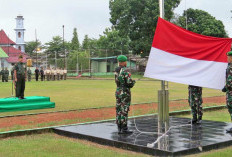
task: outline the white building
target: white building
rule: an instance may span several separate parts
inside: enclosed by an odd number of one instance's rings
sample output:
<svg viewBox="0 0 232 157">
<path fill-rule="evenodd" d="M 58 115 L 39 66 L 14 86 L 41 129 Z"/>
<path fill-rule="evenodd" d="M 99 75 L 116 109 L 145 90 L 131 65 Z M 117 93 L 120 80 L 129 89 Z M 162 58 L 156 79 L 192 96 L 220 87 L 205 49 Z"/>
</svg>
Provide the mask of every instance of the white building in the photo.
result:
<svg viewBox="0 0 232 157">
<path fill-rule="evenodd" d="M 25 52 L 25 48 L 24 35 L 25 30 L 24 27 L 24 20 L 23 16 L 19 15 L 18 17 L 17 15 L 16 22 L 16 30 L 15 28 L 16 36 L 16 48 L 22 51 L 23 52 Z"/>
</svg>

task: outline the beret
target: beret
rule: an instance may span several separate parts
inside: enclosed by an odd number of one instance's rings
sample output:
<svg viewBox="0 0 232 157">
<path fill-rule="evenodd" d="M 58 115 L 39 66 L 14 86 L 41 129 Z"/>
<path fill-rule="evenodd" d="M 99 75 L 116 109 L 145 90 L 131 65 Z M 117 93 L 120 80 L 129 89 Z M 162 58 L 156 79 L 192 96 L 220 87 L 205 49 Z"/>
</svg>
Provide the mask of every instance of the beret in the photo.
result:
<svg viewBox="0 0 232 157">
<path fill-rule="evenodd" d="M 119 55 L 117 58 L 118 62 L 126 62 L 127 61 L 127 57 L 124 55 Z"/>
</svg>

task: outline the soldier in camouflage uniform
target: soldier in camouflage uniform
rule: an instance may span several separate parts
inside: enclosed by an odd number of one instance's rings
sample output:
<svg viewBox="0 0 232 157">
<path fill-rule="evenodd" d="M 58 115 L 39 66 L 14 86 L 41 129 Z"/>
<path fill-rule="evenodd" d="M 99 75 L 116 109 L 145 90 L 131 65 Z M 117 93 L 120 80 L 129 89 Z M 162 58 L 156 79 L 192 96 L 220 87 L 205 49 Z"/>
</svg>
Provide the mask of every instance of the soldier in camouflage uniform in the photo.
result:
<svg viewBox="0 0 232 157">
<path fill-rule="evenodd" d="M 13 82 L 14 76 L 14 64 L 12 62 L 11 66 L 12 64 L 11 73 L 11 79 Z"/>
<path fill-rule="evenodd" d="M 31 77 L 32 73 L 29 67 L 27 71 L 28 81 L 30 82 L 31 81 Z"/>
<path fill-rule="evenodd" d="M 202 87 L 195 86 L 189 85 L 188 89 L 189 91 L 189 97 L 188 101 L 191 108 L 191 110 L 193 118 L 189 123 L 193 124 L 200 123 L 201 123 L 202 118 L 203 114 L 202 105 L 203 102 L 202 97 Z"/>
<path fill-rule="evenodd" d="M 134 86 L 135 82 L 136 81 L 132 80 L 131 75 L 126 68 L 127 64 L 127 57 L 123 55 L 121 55 L 117 58 L 120 66 L 115 69 L 115 82 L 117 86 L 116 93 L 115 92 L 116 100 L 116 123 L 118 127 L 118 133 L 121 134 L 129 134 L 133 132 L 131 131 L 129 131 L 127 126 L 128 114 L 129 109 L 131 101 L 131 93 L 130 88 L 132 88 Z"/>
<path fill-rule="evenodd" d="M 7 68 L 5 68 L 4 73 L 4 78 L 5 82 L 8 82 L 9 74 L 9 72 Z"/>
<path fill-rule="evenodd" d="M 2 78 L 2 72 L 0 70 L 0 81 Z"/>
<path fill-rule="evenodd" d="M 226 102 L 227 106 L 231 119 L 232 122 L 232 51 L 231 51 L 227 53 L 228 59 L 228 65 L 226 71 L 226 84 L 224 88 L 221 90 L 224 92 L 226 92 Z M 226 130 L 228 133 L 232 133 L 232 128 Z"/>
<path fill-rule="evenodd" d="M 24 99 L 25 83 L 25 82 L 27 78 L 27 72 L 26 67 L 23 62 L 23 57 L 21 54 L 18 59 L 20 61 L 15 65 L 14 70 L 14 81 L 16 85 L 15 88 L 16 86 L 16 97 L 18 97 L 20 99 Z"/>
<path fill-rule="evenodd" d="M 4 71 L 5 71 L 3 67 L 1 71 L 2 72 L 0 72 L 2 76 L 2 81 L 3 83 L 5 79 L 4 78 Z"/>
</svg>

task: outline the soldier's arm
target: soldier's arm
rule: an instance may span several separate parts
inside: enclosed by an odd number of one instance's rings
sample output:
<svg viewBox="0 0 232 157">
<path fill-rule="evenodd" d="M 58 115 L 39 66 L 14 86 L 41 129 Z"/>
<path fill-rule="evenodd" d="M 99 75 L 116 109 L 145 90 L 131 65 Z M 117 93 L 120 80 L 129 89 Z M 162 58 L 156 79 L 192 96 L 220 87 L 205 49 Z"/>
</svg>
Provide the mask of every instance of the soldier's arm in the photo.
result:
<svg viewBox="0 0 232 157">
<path fill-rule="evenodd" d="M 134 86 L 135 82 L 136 81 L 132 79 L 131 74 L 129 71 L 125 71 L 125 79 L 127 80 L 125 80 L 128 87 L 131 88 Z"/>
<path fill-rule="evenodd" d="M 228 75 L 226 79 L 226 86 L 225 86 L 227 90 L 232 90 L 232 71 L 230 70 L 232 70 L 231 68 L 228 72 Z"/>
</svg>

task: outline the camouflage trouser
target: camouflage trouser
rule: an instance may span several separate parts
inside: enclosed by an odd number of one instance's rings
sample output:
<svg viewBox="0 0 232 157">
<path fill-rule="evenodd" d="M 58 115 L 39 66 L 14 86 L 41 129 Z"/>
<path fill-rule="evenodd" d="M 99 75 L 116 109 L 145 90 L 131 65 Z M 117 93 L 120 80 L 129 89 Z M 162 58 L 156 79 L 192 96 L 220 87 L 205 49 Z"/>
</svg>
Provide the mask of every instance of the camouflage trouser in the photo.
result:
<svg viewBox="0 0 232 157">
<path fill-rule="evenodd" d="M 131 94 L 129 89 L 124 89 L 124 90 L 121 88 L 117 88 L 115 95 L 116 97 L 116 124 L 119 126 L 127 126 L 128 114 L 131 101 Z"/>
<path fill-rule="evenodd" d="M 203 101 L 202 100 L 202 94 L 198 92 L 192 91 L 190 92 L 189 93 L 189 105 L 190 105 L 193 118 L 193 119 L 197 119 L 197 115 L 198 115 L 198 119 L 202 119 L 203 113 L 202 105 Z"/>
<path fill-rule="evenodd" d="M 31 75 L 28 75 L 28 81 L 31 81 Z"/>
<path fill-rule="evenodd" d="M 228 91 L 226 94 L 226 102 L 229 113 L 231 117 L 231 121 L 232 119 L 232 91 Z"/>
</svg>

